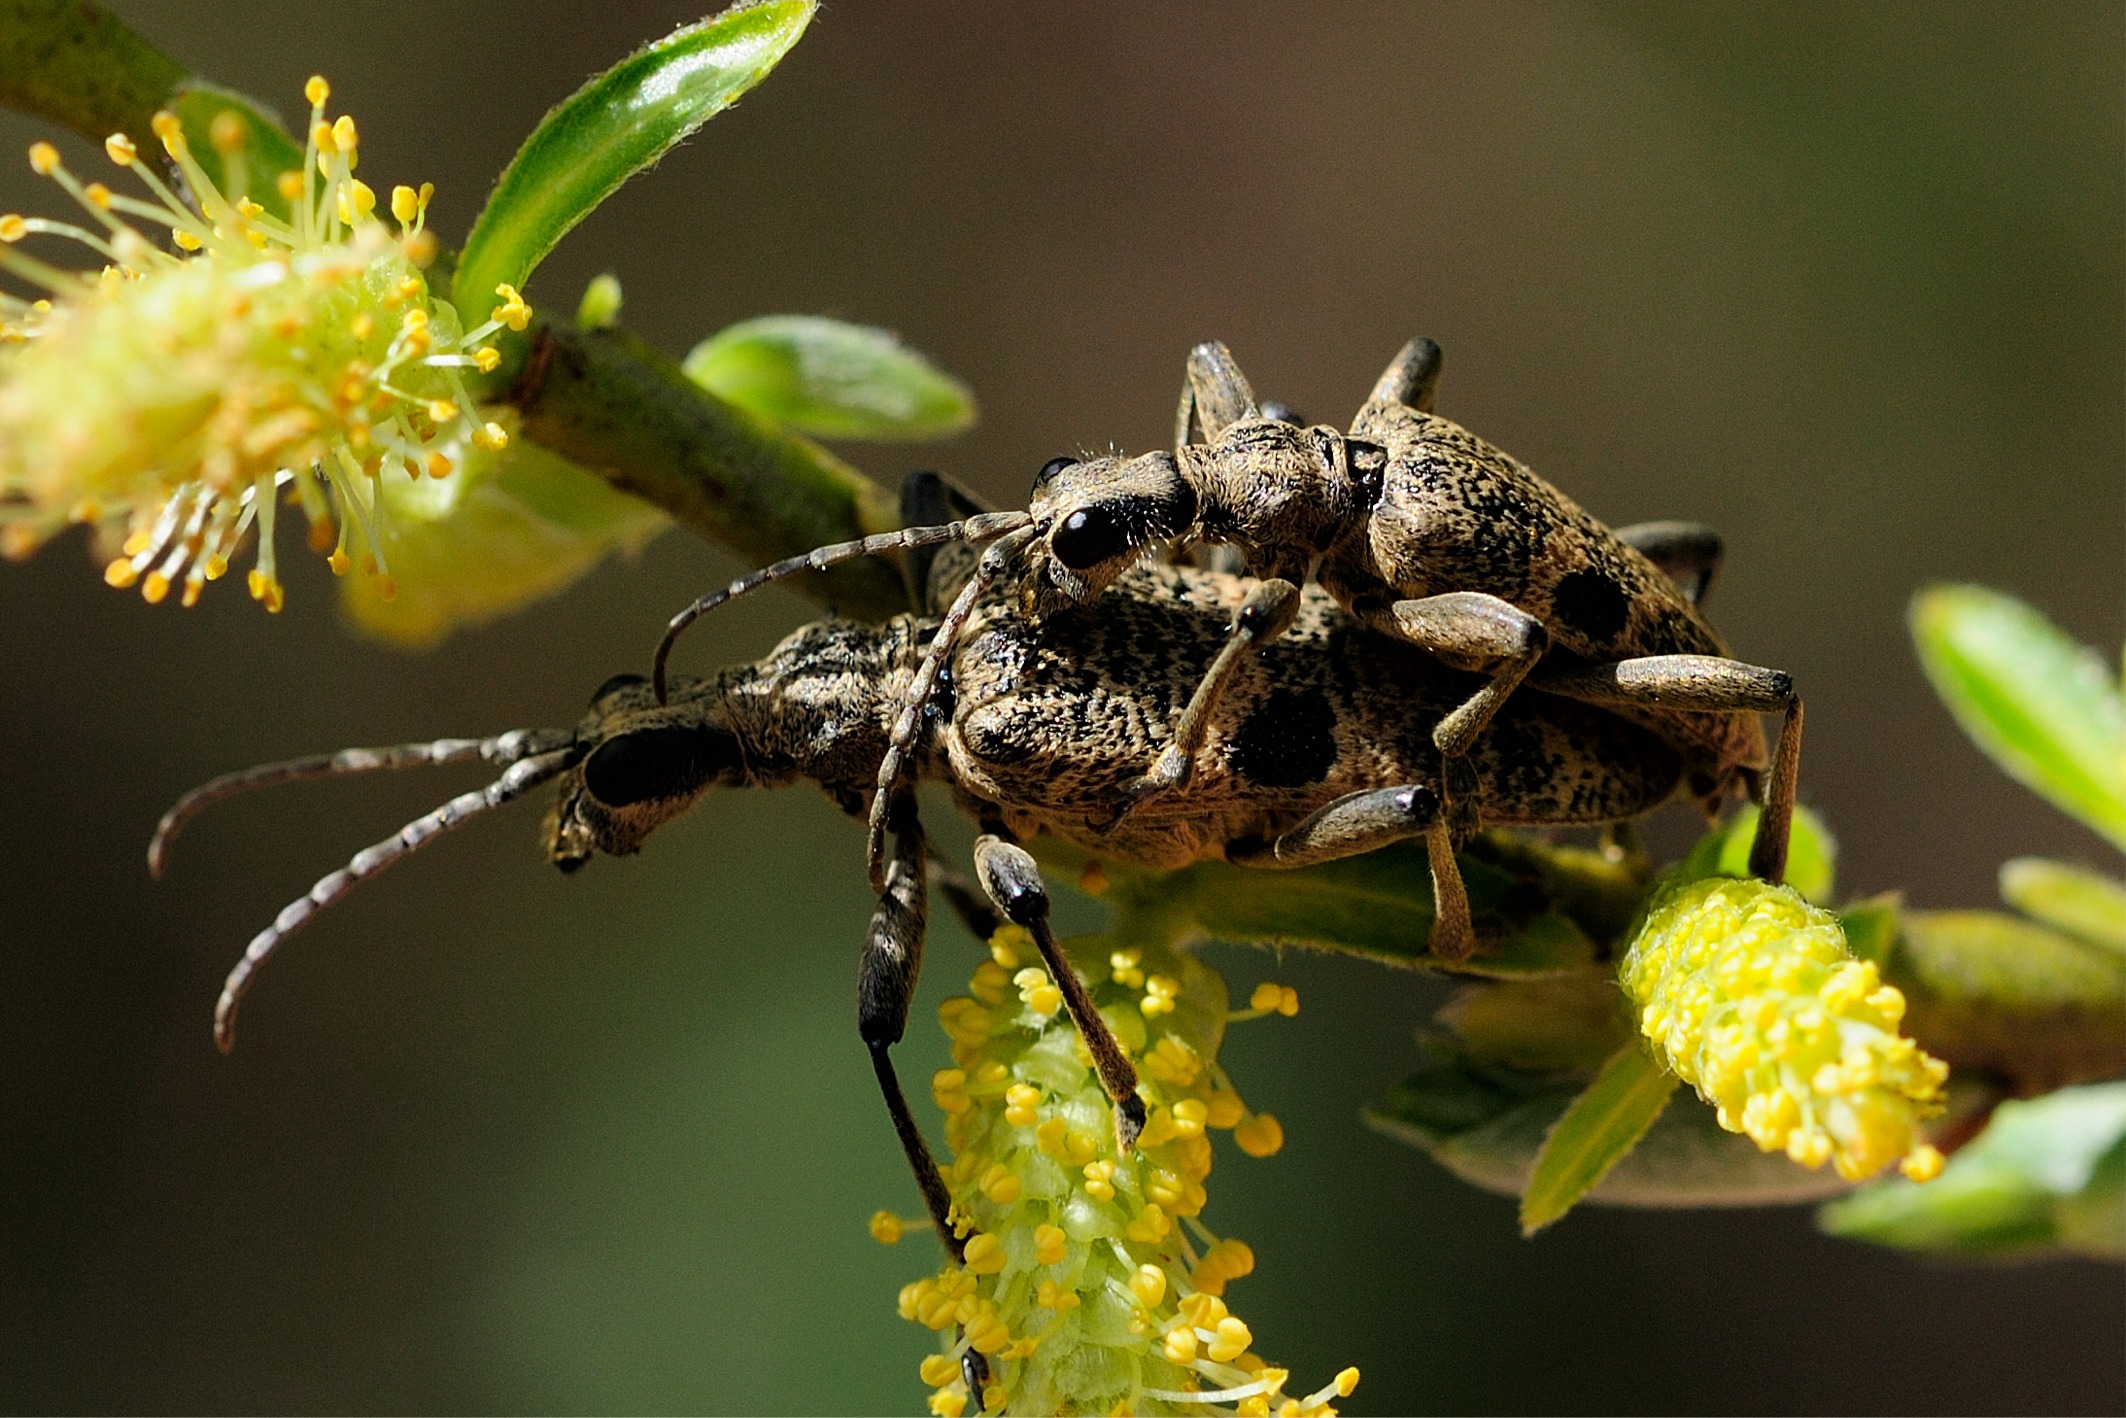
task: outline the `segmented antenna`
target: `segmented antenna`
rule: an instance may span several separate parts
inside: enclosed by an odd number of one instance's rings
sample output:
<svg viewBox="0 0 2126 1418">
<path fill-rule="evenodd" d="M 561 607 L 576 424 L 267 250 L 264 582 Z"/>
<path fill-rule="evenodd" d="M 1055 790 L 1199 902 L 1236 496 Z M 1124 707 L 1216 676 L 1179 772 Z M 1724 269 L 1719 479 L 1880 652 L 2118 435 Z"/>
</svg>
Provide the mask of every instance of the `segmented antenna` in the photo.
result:
<svg viewBox="0 0 2126 1418">
<path fill-rule="evenodd" d="M 934 526 L 910 528 L 821 547 L 741 576 L 722 589 L 707 594 L 673 617 L 654 654 L 652 680 L 656 701 L 662 706 L 667 700 L 667 659 L 679 635 L 700 616 L 731 600 L 771 583 L 807 571 L 821 571 L 861 557 L 964 540 L 973 544 L 988 541 L 1028 526 L 1029 514 L 1022 512 L 986 513 Z"/>
<path fill-rule="evenodd" d="M 885 835 L 892 802 L 900 793 L 910 747 L 946 660 L 979 599 L 1010 566 L 1017 553 L 1035 535 L 1032 526 L 1023 524 L 990 545 L 941 619 L 917 669 L 891 731 L 878 774 L 876 791 L 868 818 L 867 863 L 874 891 L 883 894 L 885 886 Z"/>
<path fill-rule="evenodd" d="M 451 738 L 382 747 L 356 748 L 261 765 L 223 775 L 184 794 L 160 819 L 146 851 L 150 875 L 159 880 L 173 842 L 191 818 L 211 804 L 251 789 L 314 778 L 444 764 L 478 758 L 497 764 L 511 764 L 531 753 L 561 746 L 572 737 L 567 731 L 517 730 L 486 739 Z"/>
<path fill-rule="evenodd" d="M 322 878 L 306 894 L 284 907 L 272 924 L 257 934 L 227 978 L 215 1008 L 214 1033 L 216 1045 L 226 1055 L 232 1048 L 235 1016 L 252 980 L 284 940 L 357 884 L 472 818 L 507 803 L 567 769 L 575 759 L 572 746 L 521 757 L 487 788 L 465 793 L 402 827 L 391 837 L 355 854 L 345 867 Z"/>
</svg>

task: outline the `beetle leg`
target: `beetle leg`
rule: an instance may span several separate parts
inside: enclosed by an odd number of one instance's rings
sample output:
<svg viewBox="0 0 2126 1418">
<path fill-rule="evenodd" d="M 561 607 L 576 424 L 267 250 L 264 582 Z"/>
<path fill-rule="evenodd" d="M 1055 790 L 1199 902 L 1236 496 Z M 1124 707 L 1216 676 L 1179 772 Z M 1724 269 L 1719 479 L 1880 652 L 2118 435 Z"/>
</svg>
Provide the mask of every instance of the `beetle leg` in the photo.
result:
<svg viewBox="0 0 2126 1418">
<path fill-rule="evenodd" d="M 1309 866 L 1370 852 L 1417 836 L 1425 839 L 1433 880 L 1436 917 L 1429 946 L 1435 955 L 1453 962 L 1468 958 L 1476 944 L 1466 891 L 1454 853 L 1450 827 L 1439 793 L 1423 784 L 1354 792 L 1334 800 L 1271 841 L 1228 843 L 1226 859 L 1250 868 L 1285 869 Z"/>
<path fill-rule="evenodd" d="M 911 804 L 896 812 L 894 843 L 883 889 L 866 936 L 860 966 L 858 997 L 859 1027 L 897 1136 L 942 1243 L 956 1262 L 963 1260 L 963 1246 L 951 1223 L 951 1201 L 936 1163 L 907 1102 L 889 1052 L 903 1037 L 917 982 L 927 927 L 924 834 Z"/>
<path fill-rule="evenodd" d="M 1498 709 L 1549 648 L 1549 635 L 1539 620 L 1503 599 L 1481 592 L 1451 592 L 1424 598 L 1398 601 L 1361 617 L 1372 627 L 1424 650 L 1453 668 L 1491 676 L 1490 682 L 1439 721 L 1431 737 L 1444 757 L 1463 757 Z"/>
<path fill-rule="evenodd" d="M 1687 521 L 1654 521 L 1614 529 L 1615 537 L 1641 553 L 1673 581 L 1693 605 L 1701 604 L 1712 586 L 1723 555 L 1724 543 L 1719 533 L 1705 524 Z"/>
<path fill-rule="evenodd" d="M 1147 773 L 1122 788 L 1109 827 L 1149 801 L 1186 785 L 1209 730 L 1213 712 L 1228 683 L 1247 655 L 1284 633 L 1296 618 L 1301 602 L 1299 587 L 1289 580 L 1273 577 L 1256 582 L 1234 614 L 1229 635 L 1175 725 L 1175 730 Z"/>
<path fill-rule="evenodd" d="M 1147 1117 L 1144 1101 L 1137 1093 L 1138 1080 L 1134 1065 L 1097 1010 L 1088 991 L 1056 941 L 1048 920 L 1049 898 L 1035 860 L 1021 848 L 987 834 L 976 841 L 974 855 L 977 872 L 989 897 L 1009 920 L 1030 932 L 1049 972 L 1061 992 L 1065 1006 L 1092 1059 L 1095 1072 L 1113 1102 L 1118 1142 L 1125 1153 L 1132 1149 Z"/>
<path fill-rule="evenodd" d="M 1406 344 L 1376 382 L 1368 403 L 1402 404 L 1428 414 L 1432 410 L 1435 391 L 1443 366 L 1443 353 L 1440 346 L 1429 338 L 1419 337 Z"/>
<path fill-rule="evenodd" d="M 1185 380 L 1176 415 L 1174 444 L 1177 451 L 1190 445 L 1193 433 L 1200 431 L 1205 442 L 1214 441 L 1233 421 L 1260 416 L 1257 401 L 1250 385 L 1228 348 L 1222 342 L 1211 341 L 1195 346 L 1188 358 Z"/>
<path fill-rule="evenodd" d="M 1720 657 L 1684 655 L 1642 657 L 1541 677 L 1532 687 L 1601 706 L 1698 712 L 1780 712 L 1784 716 L 1768 774 L 1757 786 L 1762 815 L 1750 859 L 1751 874 L 1771 883 L 1783 882 L 1798 776 L 1803 707 L 1789 673 Z"/>
</svg>

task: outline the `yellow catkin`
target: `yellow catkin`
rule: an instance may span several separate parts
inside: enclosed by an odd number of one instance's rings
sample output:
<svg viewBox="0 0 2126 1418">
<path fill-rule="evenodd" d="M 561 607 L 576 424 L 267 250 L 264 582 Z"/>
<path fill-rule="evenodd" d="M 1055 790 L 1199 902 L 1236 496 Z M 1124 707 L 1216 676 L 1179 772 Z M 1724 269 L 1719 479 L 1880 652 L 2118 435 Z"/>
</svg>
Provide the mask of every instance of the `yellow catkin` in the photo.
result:
<svg viewBox="0 0 2126 1418">
<path fill-rule="evenodd" d="M 1713 878 L 1685 884 L 1657 902 L 1621 967 L 1621 980 L 1638 1009 L 1641 1029 L 1673 1071 L 1715 1108 L 1720 1125 L 1812 1168 L 1828 1161 L 1848 1180 L 1860 1180 L 1898 1162 L 1906 1175 L 1922 1181 L 1940 1171 L 1940 1154 L 1921 1137 L 1920 1122 L 1940 1111 L 1947 1067 L 1898 1031 L 1906 1003 L 1898 990 L 1882 982 L 1874 964 L 1851 956 L 1836 918 L 1811 905 L 1789 888 L 1756 881 Z"/>
<path fill-rule="evenodd" d="M 281 174 L 293 219 L 280 222 L 243 194 L 224 194 L 194 158 L 179 120 L 159 112 L 151 127 L 198 204 L 184 207 L 122 134 L 106 141 L 106 156 L 135 175 L 153 200 L 120 207 L 104 185 L 79 183 L 49 143 L 32 147 L 32 168 L 56 182 L 110 232 L 94 275 L 18 263 L 12 273 L 45 286 L 50 299 L 0 315 L 0 522 L 9 552 L 21 556 L 64 527 L 82 506 L 128 551 L 106 568 L 105 580 L 159 602 L 179 583 L 190 606 L 256 529 L 258 562 L 245 579 L 254 598 L 273 611 L 283 599 L 271 538 L 280 504 L 301 501 L 320 551 L 342 549 L 350 537 L 380 596 L 391 595 L 389 506 L 420 476 L 442 477 L 507 444 L 507 430 L 479 419 L 464 374 L 500 365 L 487 338 L 529 320 L 529 308 L 513 290 L 487 324 L 462 331 L 452 308 L 431 293 L 423 267 L 436 248 L 429 233 L 389 228 L 375 216 L 376 194 L 353 176 L 358 133 L 351 117 L 326 121 L 320 97 L 311 112 L 322 181 Z M 249 129 L 217 121 L 210 138 L 237 172 Z M 0 217 L 0 242 L 41 230 L 67 235 L 54 224 Z M 128 214 L 168 231 L 176 255 L 122 220 Z"/>
<path fill-rule="evenodd" d="M 941 1006 L 939 1020 L 954 1048 L 954 1065 L 932 1078 L 955 1157 L 944 1170 L 956 1217 L 965 1220 L 964 1261 L 902 1288 L 897 1308 L 904 1317 L 937 1332 L 946 1349 L 920 1366 L 934 1412 L 1324 1412 L 1350 1389 L 1333 1383 L 1311 1395 L 1287 1394 L 1288 1373 L 1252 1353 L 1253 1331 L 1226 1307 L 1225 1290 L 1256 1267 L 1252 1248 L 1232 1238 L 1196 1243 L 1180 1220 L 1203 1212 L 1213 1157 L 1209 1126 L 1233 1126 L 1241 1149 L 1258 1152 L 1275 1119 L 1235 1112 L 1239 1096 L 1214 1065 L 1224 990 L 1207 967 L 1164 951 L 1133 948 L 1096 954 L 1107 973 L 1088 981 L 1096 1002 L 1141 1063 L 1150 1120 L 1133 1154 L 1118 1154 L 1109 1104 L 1066 1014 L 1047 1005 L 1056 984 L 1034 964 L 1031 940 L 999 932 L 965 996 Z M 980 1395 L 969 1393 L 958 1359 L 967 1348 L 985 1356 L 989 1382 Z M 1282 988 L 1260 1013 L 1285 1014 Z"/>
</svg>

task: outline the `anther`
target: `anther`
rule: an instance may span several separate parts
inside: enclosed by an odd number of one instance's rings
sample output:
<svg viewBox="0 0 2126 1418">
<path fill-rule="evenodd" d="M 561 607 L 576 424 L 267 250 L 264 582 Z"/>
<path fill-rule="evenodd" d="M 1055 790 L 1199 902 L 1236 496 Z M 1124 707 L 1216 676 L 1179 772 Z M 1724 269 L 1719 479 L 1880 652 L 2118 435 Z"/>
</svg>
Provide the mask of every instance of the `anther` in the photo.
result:
<svg viewBox="0 0 2126 1418">
<path fill-rule="evenodd" d="M 224 110 L 214 117 L 209 126 L 210 143 L 218 153 L 226 156 L 243 150 L 249 145 L 249 127 L 232 111 Z"/>
</svg>

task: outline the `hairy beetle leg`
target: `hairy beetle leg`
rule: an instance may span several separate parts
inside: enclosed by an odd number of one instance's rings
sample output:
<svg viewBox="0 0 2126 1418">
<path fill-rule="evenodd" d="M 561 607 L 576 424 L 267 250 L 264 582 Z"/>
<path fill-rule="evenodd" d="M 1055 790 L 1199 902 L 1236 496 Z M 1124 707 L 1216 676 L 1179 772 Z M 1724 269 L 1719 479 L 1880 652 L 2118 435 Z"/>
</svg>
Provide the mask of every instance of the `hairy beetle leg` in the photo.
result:
<svg viewBox="0 0 2126 1418">
<path fill-rule="evenodd" d="M 1229 636 L 1192 695 L 1169 740 L 1147 773 L 1121 789 L 1112 818 L 1098 826 L 1108 829 L 1145 804 L 1185 786 L 1193 772 L 1194 760 L 1208 735 L 1214 709 L 1232 677 L 1247 656 L 1283 634 L 1296 619 L 1301 603 L 1299 587 L 1289 580 L 1272 577 L 1255 583 L 1234 615 Z"/>
<path fill-rule="evenodd" d="M 1537 678 L 1530 687 L 1605 707 L 1720 712 L 1782 713 L 1784 717 L 1769 769 L 1757 785 L 1762 814 L 1750 858 L 1751 873 L 1774 885 L 1783 881 L 1796 792 L 1804 708 L 1789 673 L 1714 656 L 1669 655 L 1642 657 Z"/>
<path fill-rule="evenodd" d="M 1132 1150 L 1147 1118 L 1145 1104 L 1137 1092 L 1138 1080 L 1134 1065 L 1097 1010 L 1081 979 L 1058 945 L 1048 922 L 1048 895 L 1035 860 L 1021 848 L 987 834 L 976 841 L 975 852 L 976 869 L 988 895 L 1005 917 L 1030 932 L 1049 972 L 1063 996 L 1064 1005 L 1092 1057 L 1094 1069 L 1115 1107 L 1117 1138 L 1124 1153 Z"/>
<path fill-rule="evenodd" d="M 867 1047 L 886 1107 L 939 1238 L 956 1263 L 964 1259 L 963 1244 L 952 1224 L 950 1198 L 937 1165 L 908 1104 L 890 1056 L 890 1048 L 902 1039 L 918 978 L 927 928 L 926 847 L 923 830 L 911 808 L 896 815 L 893 850 L 886 871 L 886 881 L 867 933 L 861 958 L 858 991 L 859 1032 Z"/>
<path fill-rule="evenodd" d="M 1201 432 L 1206 442 L 1214 441 L 1233 422 L 1260 416 L 1256 396 L 1229 349 L 1220 341 L 1208 341 L 1193 348 L 1187 360 L 1186 375 L 1176 415 L 1175 448 L 1189 446 L 1193 433 Z"/>
<path fill-rule="evenodd" d="M 1666 520 L 1631 525 L 1613 529 L 1618 540 L 1640 552 L 1673 581 L 1694 606 L 1702 604 L 1716 578 L 1725 545 L 1719 533 L 1707 525 L 1695 522 Z"/>
<path fill-rule="evenodd" d="M 1407 342 L 1377 381 L 1368 404 L 1384 403 L 1402 404 L 1422 412 L 1431 412 L 1437 384 L 1443 368 L 1443 353 L 1440 346 L 1429 338 L 1420 337 Z"/>
<path fill-rule="evenodd" d="M 1450 961 L 1464 960 L 1474 951 L 1475 939 L 1467 897 L 1440 795 L 1428 786 L 1420 784 L 1355 792 L 1331 802 L 1270 842 L 1234 842 L 1225 849 L 1228 860 L 1249 868 L 1285 869 L 1309 866 L 1371 852 L 1400 841 L 1422 836 L 1426 843 L 1434 885 L 1435 919 L 1430 945 L 1432 953 Z"/>
</svg>

